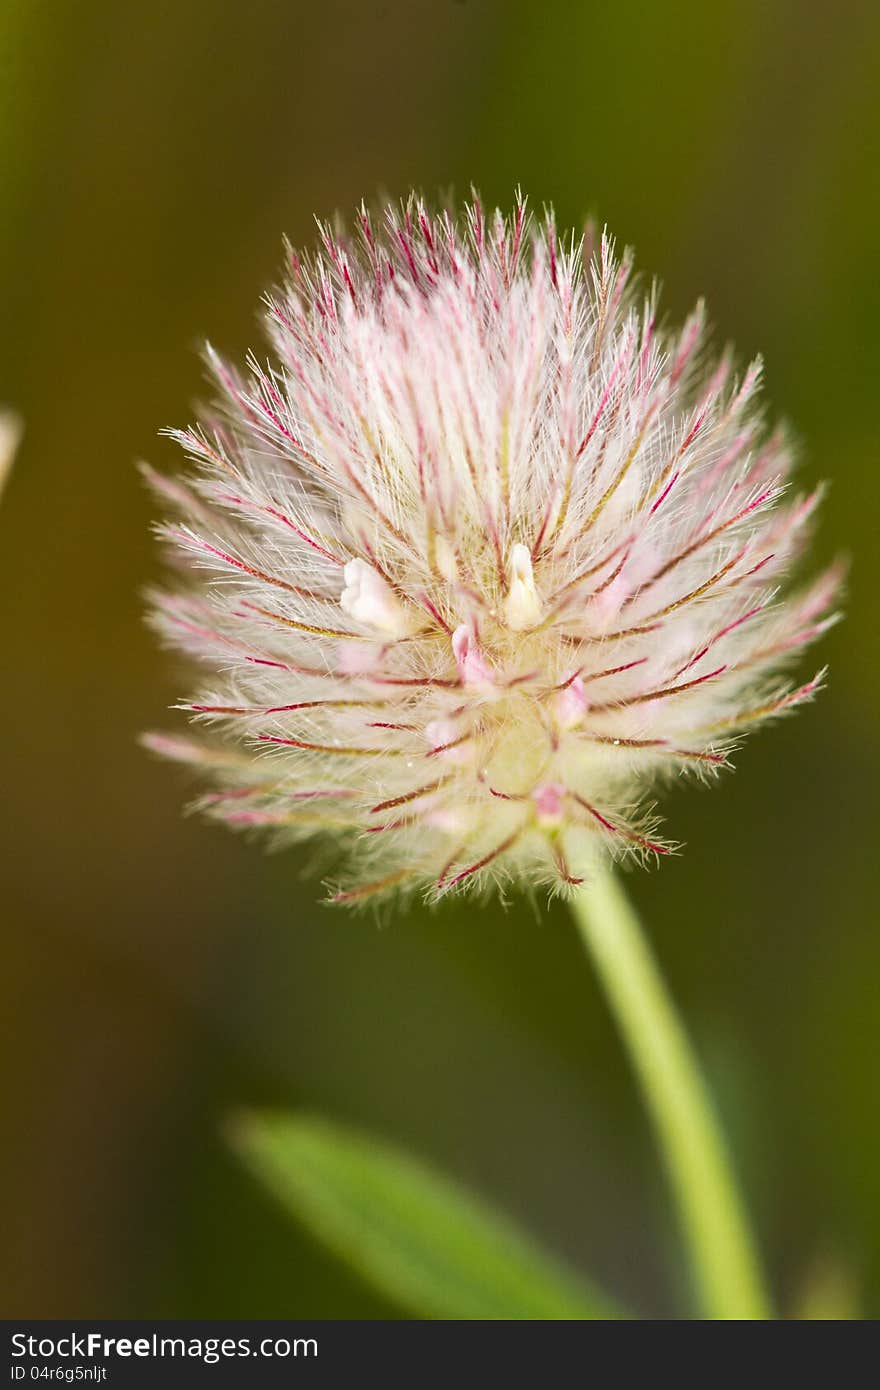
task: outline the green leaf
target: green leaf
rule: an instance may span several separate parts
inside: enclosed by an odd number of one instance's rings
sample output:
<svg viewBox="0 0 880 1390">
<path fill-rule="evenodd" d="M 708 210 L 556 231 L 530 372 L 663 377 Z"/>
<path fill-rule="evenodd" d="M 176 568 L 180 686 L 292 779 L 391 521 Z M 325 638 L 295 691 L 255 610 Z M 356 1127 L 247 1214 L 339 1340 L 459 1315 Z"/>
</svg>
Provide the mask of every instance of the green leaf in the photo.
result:
<svg viewBox="0 0 880 1390">
<path fill-rule="evenodd" d="M 578 1277 L 532 1243 L 514 1224 L 431 1168 L 398 1149 L 323 1119 L 279 1114 L 252 1114 L 241 1117 L 232 1128 L 232 1144 L 261 1182 L 332 1251 L 405 1310 L 419 1317 L 443 1319 L 517 1320 L 608 1319 L 624 1316 L 611 1302 L 582 1283 Z"/>
</svg>

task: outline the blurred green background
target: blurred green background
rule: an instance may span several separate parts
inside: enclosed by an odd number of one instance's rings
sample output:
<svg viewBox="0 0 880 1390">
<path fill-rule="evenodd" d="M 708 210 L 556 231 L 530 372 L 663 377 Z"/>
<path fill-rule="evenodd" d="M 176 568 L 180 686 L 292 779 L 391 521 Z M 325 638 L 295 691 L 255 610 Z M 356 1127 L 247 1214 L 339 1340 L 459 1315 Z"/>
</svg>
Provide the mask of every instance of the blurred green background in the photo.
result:
<svg viewBox="0 0 880 1390">
<path fill-rule="evenodd" d="M 766 355 L 770 398 L 804 440 L 803 482 L 832 479 L 817 551 L 855 557 L 847 621 L 823 643 L 832 683 L 817 705 L 750 743 L 718 790 L 682 789 L 665 806 L 685 855 L 629 882 L 719 1094 L 776 1284 L 790 1308 L 817 1270 L 837 1269 L 859 1289 L 865 1312 L 880 1315 L 880 933 L 877 918 L 878 674 L 877 378 L 880 368 L 877 169 L 880 162 L 880 9 L 869 1 L 723 0 L 666 5 L 519 0 L 253 0 L 239 5 L 207 0 L 7 0 L 0 13 L 0 397 L 26 416 L 27 435 L 0 511 L 4 861 L 2 1284 L 5 1316 L 399 1316 L 287 1224 L 223 1149 L 218 1128 L 234 1106 L 272 1102 L 316 1108 L 407 1144 L 486 1195 L 644 1314 L 662 1316 L 684 1308 L 677 1240 L 647 1129 L 616 1035 L 563 909 L 453 907 L 375 922 L 322 909 L 295 853 L 276 857 L 180 814 L 190 789 L 178 772 L 150 761 L 134 742 L 186 688 L 184 673 L 156 650 L 142 624 L 140 591 L 159 571 L 135 459 L 178 465 L 158 427 L 189 422 L 202 382 L 196 347 L 203 334 L 233 356 L 258 343 L 254 307 L 280 266 L 282 233 L 308 241 L 314 212 L 348 211 L 363 195 L 479 185 L 486 199 L 508 202 L 516 182 L 569 223 L 595 211 L 664 283 L 664 307 L 678 317 L 705 292 L 720 336 Z"/>
</svg>

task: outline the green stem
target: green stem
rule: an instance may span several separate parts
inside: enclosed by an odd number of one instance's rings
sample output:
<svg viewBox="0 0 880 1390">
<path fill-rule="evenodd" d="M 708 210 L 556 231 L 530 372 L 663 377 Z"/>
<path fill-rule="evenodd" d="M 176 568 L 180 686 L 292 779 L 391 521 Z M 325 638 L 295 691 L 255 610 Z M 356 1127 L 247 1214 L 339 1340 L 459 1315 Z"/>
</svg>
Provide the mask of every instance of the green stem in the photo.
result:
<svg viewBox="0 0 880 1390">
<path fill-rule="evenodd" d="M 676 1202 L 705 1315 L 710 1318 L 755 1320 L 772 1316 L 765 1286 L 719 1124 L 696 1059 L 636 917 L 615 877 L 609 871 L 578 892 L 572 903 L 575 920 L 605 988 L 650 1113 Z"/>
</svg>

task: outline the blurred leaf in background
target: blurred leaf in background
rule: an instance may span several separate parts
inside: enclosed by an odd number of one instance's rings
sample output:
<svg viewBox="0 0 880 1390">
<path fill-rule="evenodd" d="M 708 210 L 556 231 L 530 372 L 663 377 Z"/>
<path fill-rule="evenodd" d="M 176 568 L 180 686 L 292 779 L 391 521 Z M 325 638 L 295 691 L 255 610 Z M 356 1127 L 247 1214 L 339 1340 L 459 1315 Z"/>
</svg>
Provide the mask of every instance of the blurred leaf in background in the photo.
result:
<svg viewBox="0 0 880 1390">
<path fill-rule="evenodd" d="M 446 1319 L 608 1319 L 622 1315 L 611 1303 L 545 1255 L 505 1219 L 404 1152 L 319 1118 L 278 1115 L 242 1115 L 229 1130 L 234 1147 L 271 1193 L 356 1271 L 416 1316 Z"/>
</svg>

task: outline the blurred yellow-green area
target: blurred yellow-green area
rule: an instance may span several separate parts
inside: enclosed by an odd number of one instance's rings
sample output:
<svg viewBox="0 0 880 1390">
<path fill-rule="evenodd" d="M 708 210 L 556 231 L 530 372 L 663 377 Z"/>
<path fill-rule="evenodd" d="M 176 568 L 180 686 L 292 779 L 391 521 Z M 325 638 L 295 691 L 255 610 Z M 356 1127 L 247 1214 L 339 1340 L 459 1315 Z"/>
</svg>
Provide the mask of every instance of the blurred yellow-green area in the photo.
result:
<svg viewBox="0 0 880 1390">
<path fill-rule="evenodd" d="M 868 0 L 721 0 L 670 5 L 519 0 L 213 0 L 7 0 L 0 12 L 0 400 L 23 414 L 27 431 L 0 510 L 3 797 L 3 1315 L 401 1317 L 284 1219 L 223 1147 L 221 1125 L 237 1106 L 282 1104 L 321 1112 L 409 1147 L 512 1214 L 538 1238 L 643 1315 L 668 1316 L 687 1306 L 679 1246 L 650 1135 L 613 1026 L 563 907 L 453 905 L 374 920 L 322 908 L 304 854 L 273 855 L 180 813 L 191 789 L 179 772 L 150 760 L 135 743 L 140 729 L 174 724 L 166 708 L 186 691 L 186 673 L 155 647 L 142 622 L 142 589 L 160 573 L 136 459 L 176 467 L 176 449 L 157 429 L 189 422 L 202 385 L 198 348 L 205 335 L 232 356 L 259 344 L 255 307 L 280 267 L 282 234 L 307 242 L 313 220 L 381 192 L 480 188 L 486 200 L 508 202 L 517 183 L 568 224 L 594 212 L 663 280 L 666 312 L 679 318 L 704 293 L 720 337 L 766 357 L 769 398 L 803 440 L 803 484 L 831 479 L 815 563 L 843 550 L 854 558 L 847 618 L 823 643 L 831 684 L 817 703 L 751 742 L 716 790 L 687 787 L 666 799 L 669 825 L 687 851 L 629 884 L 718 1095 L 775 1284 L 788 1310 L 830 1285 L 837 1306 L 880 1315 L 880 944 L 878 863 L 880 538 L 878 532 L 880 9 Z"/>
</svg>

